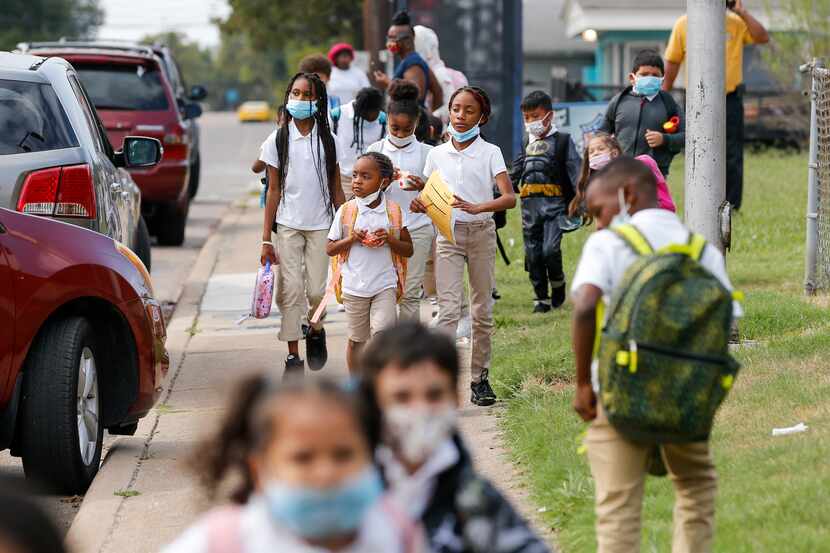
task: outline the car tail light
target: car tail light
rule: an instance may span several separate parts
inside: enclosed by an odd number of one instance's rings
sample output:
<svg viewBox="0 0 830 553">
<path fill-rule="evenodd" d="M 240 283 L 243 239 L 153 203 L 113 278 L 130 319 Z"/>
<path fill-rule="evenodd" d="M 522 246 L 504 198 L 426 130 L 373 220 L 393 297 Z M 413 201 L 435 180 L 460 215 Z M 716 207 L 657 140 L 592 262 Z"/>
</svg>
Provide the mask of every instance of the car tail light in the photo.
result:
<svg viewBox="0 0 830 553">
<path fill-rule="evenodd" d="M 184 129 L 181 125 L 176 124 L 165 134 L 162 141 L 164 146 L 164 151 L 163 156 L 165 159 L 184 160 L 188 158 L 189 152 L 189 138 Z"/>
<path fill-rule="evenodd" d="M 166 337 L 166 326 L 165 324 L 162 310 L 159 304 L 154 300 L 147 300 L 145 304 L 145 309 L 149 323 L 150 323 L 153 334 L 158 337 L 162 338 Z"/>
<path fill-rule="evenodd" d="M 85 164 L 71 166 L 57 167 L 34 171 L 26 176 L 17 205 L 17 210 L 26 214 L 93 219 L 96 215 L 96 204 L 94 186 L 89 166 Z"/>
</svg>

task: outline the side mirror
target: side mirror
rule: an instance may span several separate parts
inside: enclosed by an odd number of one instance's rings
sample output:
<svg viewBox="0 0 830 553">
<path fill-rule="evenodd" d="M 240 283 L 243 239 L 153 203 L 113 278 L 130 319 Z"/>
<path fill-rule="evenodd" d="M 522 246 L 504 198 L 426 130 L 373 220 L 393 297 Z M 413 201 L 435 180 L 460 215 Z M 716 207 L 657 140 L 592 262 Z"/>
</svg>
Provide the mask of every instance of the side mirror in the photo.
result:
<svg viewBox="0 0 830 553">
<path fill-rule="evenodd" d="M 188 98 L 192 101 L 196 101 L 196 102 L 204 100 L 207 96 L 208 92 L 206 88 L 202 85 L 195 85 L 191 87 Z"/>
<path fill-rule="evenodd" d="M 160 162 L 163 154 L 163 149 L 160 141 L 154 138 L 134 136 L 128 136 L 124 138 L 122 150 L 116 152 L 115 157 L 116 165 L 121 167 L 132 168 L 152 167 Z"/>
<path fill-rule="evenodd" d="M 203 111 L 201 107 L 198 103 L 193 102 L 185 104 L 183 111 L 183 117 L 188 120 L 192 119 L 196 119 L 202 115 Z"/>
</svg>

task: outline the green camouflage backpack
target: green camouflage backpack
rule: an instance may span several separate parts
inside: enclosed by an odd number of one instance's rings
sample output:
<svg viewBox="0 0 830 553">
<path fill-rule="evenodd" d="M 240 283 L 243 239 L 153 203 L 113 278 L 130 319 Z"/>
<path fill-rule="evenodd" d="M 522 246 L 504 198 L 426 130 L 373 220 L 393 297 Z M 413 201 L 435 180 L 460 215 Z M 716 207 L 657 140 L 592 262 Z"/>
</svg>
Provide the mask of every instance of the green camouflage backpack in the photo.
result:
<svg viewBox="0 0 830 553">
<path fill-rule="evenodd" d="M 729 355 L 728 347 L 733 317 L 733 296 L 720 281 L 698 262 L 707 243 L 702 236 L 692 233 L 686 245 L 672 245 L 655 252 L 643 235 L 632 225 L 620 225 L 611 229 L 641 257 L 627 270 L 611 305 L 601 337 L 598 351 L 600 400 L 610 422 L 626 439 L 645 444 L 694 442 L 708 439 L 716 411 L 733 384 L 740 365 Z"/>
</svg>

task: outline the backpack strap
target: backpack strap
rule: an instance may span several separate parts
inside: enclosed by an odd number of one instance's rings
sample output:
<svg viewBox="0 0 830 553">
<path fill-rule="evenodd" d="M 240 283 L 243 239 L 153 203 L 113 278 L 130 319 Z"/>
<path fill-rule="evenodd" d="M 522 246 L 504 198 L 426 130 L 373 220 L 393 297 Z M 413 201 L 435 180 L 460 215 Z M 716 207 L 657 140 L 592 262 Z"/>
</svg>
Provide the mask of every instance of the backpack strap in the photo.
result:
<svg viewBox="0 0 830 553">
<path fill-rule="evenodd" d="M 332 122 L 332 130 L 334 134 L 337 134 L 338 130 L 341 113 L 341 106 L 332 107 L 329 112 Z"/>
<path fill-rule="evenodd" d="M 652 255 L 655 253 L 653 247 L 639 230 L 633 224 L 625 224 L 612 227 L 611 230 L 620 238 L 638 255 L 643 256 Z"/>
<path fill-rule="evenodd" d="M 392 251 L 392 259 L 397 278 L 397 301 L 399 302 L 402 297 L 405 290 L 407 276 L 408 262 L 407 258 L 396 254 Z M 399 204 L 387 198 L 386 202 L 387 214 L 393 233 L 395 233 L 397 239 L 400 239 L 401 233 L 403 226 L 403 219 L 402 210 Z"/>
<path fill-rule="evenodd" d="M 661 249 L 656 253 L 661 254 L 681 254 L 687 256 L 695 261 L 699 262 L 703 252 L 707 243 L 705 238 L 701 235 L 696 233 L 691 233 L 686 244 L 671 244 Z"/>
<path fill-rule="evenodd" d="M 350 249 L 331 258 L 331 278 L 327 287 L 323 298 L 309 321 L 314 324 L 320 321 L 332 296 L 336 297 L 338 302 L 342 304 L 342 267 L 349 257 Z M 358 213 L 357 205 L 354 199 L 343 204 L 340 225 L 350 236 L 354 229 Z M 345 231 L 342 236 L 345 238 Z"/>
</svg>

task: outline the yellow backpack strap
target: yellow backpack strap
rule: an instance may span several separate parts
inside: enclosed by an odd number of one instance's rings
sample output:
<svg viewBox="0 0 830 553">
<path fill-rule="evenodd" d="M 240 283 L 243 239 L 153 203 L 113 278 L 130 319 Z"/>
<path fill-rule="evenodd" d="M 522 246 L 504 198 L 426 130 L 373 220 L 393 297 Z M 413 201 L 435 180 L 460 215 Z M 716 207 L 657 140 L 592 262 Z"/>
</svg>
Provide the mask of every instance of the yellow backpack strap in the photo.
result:
<svg viewBox="0 0 830 553">
<path fill-rule="evenodd" d="M 635 226 L 630 224 L 625 224 L 612 227 L 611 230 L 625 242 L 639 255 L 644 256 L 651 255 L 655 252 L 649 242 Z"/>
<path fill-rule="evenodd" d="M 400 206 L 395 202 L 387 198 L 386 203 L 387 214 L 393 230 L 397 231 L 399 238 L 402 227 L 402 211 Z"/>
<path fill-rule="evenodd" d="M 397 282 L 396 299 L 399 302 L 403 296 L 405 290 L 407 274 L 407 258 L 398 255 L 392 252 L 392 259 L 395 269 L 397 277 Z M 400 239 L 401 233 L 403 226 L 403 217 L 401 208 L 396 202 L 392 201 L 387 198 L 386 204 L 387 208 L 387 215 L 391 225 L 393 233 L 395 233 L 397 239 Z"/>
<path fill-rule="evenodd" d="M 691 233 L 688 242 L 685 244 L 671 244 L 662 248 L 657 252 L 660 254 L 680 254 L 685 255 L 694 260 L 699 262 L 706 245 L 706 240 L 701 234 Z"/>
<path fill-rule="evenodd" d="M 357 204 L 354 200 L 350 200 L 344 204 L 341 219 L 341 225 L 348 234 L 344 234 L 343 238 L 345 238 L 353 233 L 358 214 Z M 350 251 L 350 249 L 338 255 L 340 263 L 344 263 L 348 258 Z"/>
</svg>

